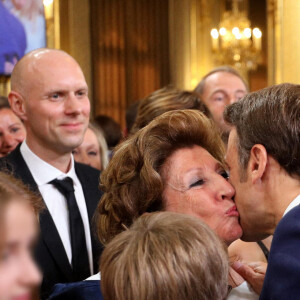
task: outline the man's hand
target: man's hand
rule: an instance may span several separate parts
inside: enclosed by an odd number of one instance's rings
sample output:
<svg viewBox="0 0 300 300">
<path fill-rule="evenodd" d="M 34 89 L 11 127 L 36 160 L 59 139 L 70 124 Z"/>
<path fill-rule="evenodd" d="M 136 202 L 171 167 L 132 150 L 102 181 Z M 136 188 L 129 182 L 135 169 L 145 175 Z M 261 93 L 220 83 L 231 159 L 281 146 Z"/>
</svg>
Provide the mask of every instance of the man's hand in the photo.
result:
<svg viewBox="0 0 300 300">
<path fill-rule="evenodd" d="M 267 263 L 262 262 L 244 263 L 237 261 L 231 265 L 234 270 L 238 273 L 250 284 L 253 289 L 258 295 L 260 294 L 262 289 L 266 271 L 267 267 Z"/>
</svg>

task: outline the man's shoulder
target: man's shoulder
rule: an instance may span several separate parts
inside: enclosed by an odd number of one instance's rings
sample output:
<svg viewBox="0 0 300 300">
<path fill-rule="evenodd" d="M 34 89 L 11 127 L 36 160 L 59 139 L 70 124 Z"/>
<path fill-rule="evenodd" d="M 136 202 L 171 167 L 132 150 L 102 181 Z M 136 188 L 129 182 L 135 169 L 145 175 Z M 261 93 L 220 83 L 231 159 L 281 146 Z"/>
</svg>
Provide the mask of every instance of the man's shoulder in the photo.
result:
<svg viewBox="0 0 300 300">
<path fill-rule="evenodd" d="M 300 250 L 299 252 L 300 242 L 299 236 L 300 234 L 300 204 L 286 214 L 277 225 L 272 242 L 268 266 L 263 288 L 261 295 L 260 300 L 271 299 L 277 300 L 282 299 L 296 299 L 294 295 L 300 295 L 299 277 L 300 275 Z"/>
<path fill-rule="evenodd" d="M 18 170 L 20 169 L 23 170 L 27 168 L 27 166 L 21 154 L 20 149 L 20 145 L 15 149 L 11 152 L 11 153 L 4 157 L 0 158 L 0 170 L 5 172 L 14 173 Z"/>
<path fill-rule="evenodd" d="M 298 205 L 292 209 L 285 215 L 282 218 L 278 224 L 275 231 L 274 235 L 279 235 L 283 233 L 285 234 L 287 232 L 293 232 L 295 231 L 300 233 L 300 205 Z"/>
<path fill-rule="evenodd" d="M 77 175 L 80 175 L 85 177 L 86 178 L 87 178 L 99 181 L 100 173 L 101 173 L 99 170 L 92 167 L 88 165 L 76 162 L 75 163 L 75 171 Z"/>
<path fill-rule="evenodd" d="M 94 168 L 87 165 L 75 162 L 75 171 L 78 178 L 82 186 L 85 196 L 91 199 L 92 198 L 96 198 L 98 202 L 99 198 L 103 195 L 99 188 L 100 175 L 100 171 Z"/>
</svg>

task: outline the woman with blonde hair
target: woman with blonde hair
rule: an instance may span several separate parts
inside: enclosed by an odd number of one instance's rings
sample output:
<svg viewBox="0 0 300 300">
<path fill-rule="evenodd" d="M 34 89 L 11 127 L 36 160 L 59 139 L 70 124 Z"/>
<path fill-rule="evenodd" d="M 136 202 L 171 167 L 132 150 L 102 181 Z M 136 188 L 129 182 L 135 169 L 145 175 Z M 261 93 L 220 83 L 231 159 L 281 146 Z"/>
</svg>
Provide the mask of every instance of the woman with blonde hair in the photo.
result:
<svg viewBox="0 0 300 300">
<path fill-rule="evenodd" d="M 84 139 L 81 145 L 76 148 L 72 151 L 75 161 L 89 165 L 99 170 L 105 169 L 108 163 L 108 148 L 104 136 L 99 127 L 90 122 L 88 128 L 84 136 Z"/>
<path fill-rule="evenodd" d="M 222 300 L 226 298 L 228 290 L 228 264 L 226 251 L 224 246 L 210 228 L 197 218 L 182 214 L 167 212 L 144 214 L 144 215 L 137 219 L 129 229 L 116 236 L 106 247 L 101 256 L 101 289 L 105 300 L 172 300 L 176 299 L 185 300 L 199 299 L 206 300 Z"/>
</svg>

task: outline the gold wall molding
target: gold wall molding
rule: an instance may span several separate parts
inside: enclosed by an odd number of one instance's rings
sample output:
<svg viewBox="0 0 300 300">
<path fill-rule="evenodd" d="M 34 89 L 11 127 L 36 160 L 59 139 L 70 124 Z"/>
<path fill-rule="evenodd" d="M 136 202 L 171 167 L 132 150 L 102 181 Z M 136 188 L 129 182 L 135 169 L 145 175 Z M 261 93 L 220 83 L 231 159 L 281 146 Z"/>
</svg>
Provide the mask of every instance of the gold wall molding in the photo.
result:
<svg viewBox="0 0 300 300">
<path fill-rule="evenodd" d="M 214 67 L 214 64 L 212 54 L 210 31 L 220 19 L 220 13 L 224 5 L 224 1 L 212 0 L 169 0 L 169 21 L 170 59 L 171 81 L 177 87 L 183 89 L 193 89 L 205 74 Z"/>
<path fill-rule="evenodd" d="M 300 0 L 268 0 L 267 4 L 268 6 L 268 32 L 269 36 L 268 41 L 268 51 L 269 55 L 268 64 L 268 84 L 278 84 L 283 82 L 300 83 L 300 75 L 299 71 L 300 67 L 300 40 L 298 37 L 300 34 Z"/>
</svg>

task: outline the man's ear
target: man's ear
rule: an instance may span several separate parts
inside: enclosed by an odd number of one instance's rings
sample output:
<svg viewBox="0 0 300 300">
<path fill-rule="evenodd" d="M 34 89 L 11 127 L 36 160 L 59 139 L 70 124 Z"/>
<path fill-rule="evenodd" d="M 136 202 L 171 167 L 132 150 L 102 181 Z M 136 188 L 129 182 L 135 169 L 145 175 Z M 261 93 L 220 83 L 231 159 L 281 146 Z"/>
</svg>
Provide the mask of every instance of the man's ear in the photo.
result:
<svg viewBox="0 0 300 300">
<path fill-rule="evenodd" d="M 252 183 L 255 183 L 259 181 L 257 180 L 261 180 L 266 170 L 267 165 L 268 155 L 266 150 L 264 146 L 260 144 L 255 144 L 252 148 L 250 152 L 250 157 L 248 166 L 250 173 Z"/>
<path fill-rule="evenodd" d="M 22 120 L 27 120 L 26 110 L 25 106 L 24 99 L 18 92 L 12 91 L 11 91 L 8 96 L 8 98 L 11 108 L 16 115 Z"/>
</svg>

